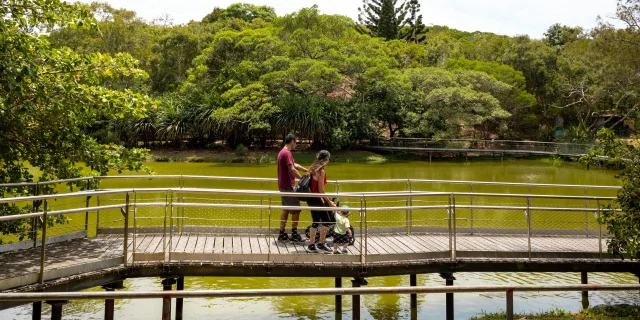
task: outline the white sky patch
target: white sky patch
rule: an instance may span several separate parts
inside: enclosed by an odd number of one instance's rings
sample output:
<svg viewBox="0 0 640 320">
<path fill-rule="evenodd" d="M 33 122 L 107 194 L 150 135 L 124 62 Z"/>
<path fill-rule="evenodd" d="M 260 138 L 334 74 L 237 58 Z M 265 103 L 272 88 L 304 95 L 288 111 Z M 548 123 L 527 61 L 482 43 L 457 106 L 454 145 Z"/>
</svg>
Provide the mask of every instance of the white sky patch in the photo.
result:
<svg viewBox="0 0 640 320">
<path fill-rule="evenodd" d="M 424 24 L 443 25 L 465 31 L 477 31 L 490 32 L 512 36 L 526 34 L 534 38 L 541 38 L 546 30 L 555 23 L 571 26 L 578 26 L 589 29 L 597 25 L 597 17 L 601 16 L 605 21 L 614 22 L 608 18 L 614 15 L 617 1 L 613 0 L 420 0 Z M 279 16 L 297 11 L 302 8 L 318 4 L 321 12 L 328 14 L 341 14 L 357 20 L 357 8 L 362 5 L 362 0 L 208 0 L 102 0 L 117 8 L 124 8 L 137 12 L 140 17 L 149 20 L 168 14 L 173 18 L 175 24 L 187 23 L 191 20 L 199 21 L 215 7 L 223 7 L 238 2 L 273 6 Z"/>
</svg>

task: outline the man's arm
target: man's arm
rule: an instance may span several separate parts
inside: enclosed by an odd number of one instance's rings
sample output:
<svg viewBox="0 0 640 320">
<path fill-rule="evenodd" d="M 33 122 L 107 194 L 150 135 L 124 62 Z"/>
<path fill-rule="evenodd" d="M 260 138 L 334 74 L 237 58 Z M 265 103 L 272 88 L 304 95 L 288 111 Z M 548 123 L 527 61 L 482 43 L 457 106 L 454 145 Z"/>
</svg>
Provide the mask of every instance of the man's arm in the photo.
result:
<svg viewBox="0 0 640 320">
<path fill-rule="evenodd" d="M 294 163 L 294 167 L 296 170 L 303 171 L 306 173 L 308 173 L 308 169 L 305 168 L 296 163 Z"/>
<path fill-rule="evenodd" d="M 301 178 L 301 176 L 297 169 L 295 168 L 296 164 L 294 163 L 292 164 L 288 164 L 288 168 L 291 174 L 297 178 Z"/>
</svg>

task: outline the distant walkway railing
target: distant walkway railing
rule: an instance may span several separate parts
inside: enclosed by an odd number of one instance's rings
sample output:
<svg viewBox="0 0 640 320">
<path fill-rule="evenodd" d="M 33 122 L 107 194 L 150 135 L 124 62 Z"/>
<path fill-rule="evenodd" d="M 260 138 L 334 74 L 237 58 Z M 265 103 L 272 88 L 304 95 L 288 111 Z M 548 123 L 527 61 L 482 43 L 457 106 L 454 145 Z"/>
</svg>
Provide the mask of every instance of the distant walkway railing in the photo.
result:
<svg viewBox="0 0 640 320">
<path fill-rule="evenodd" d="M 437 140 L 422 138 L 402 138 L 395 137 L 388 139 L 379 139 L 369 147 L 380 148 L 387 148 L 391 150 L 399 150 L 406 149 L 416 151 L 423 148 L 425 151 L 442 152 L 449 150 L 452 152 L 486 152 L 524 154 L 539 154 L 577 156 L 587 154 L 594 146 L 594 144 L 562 143 L 533 141 L 501 140 L 452 139 L 441 139 Z"/>
</svg>

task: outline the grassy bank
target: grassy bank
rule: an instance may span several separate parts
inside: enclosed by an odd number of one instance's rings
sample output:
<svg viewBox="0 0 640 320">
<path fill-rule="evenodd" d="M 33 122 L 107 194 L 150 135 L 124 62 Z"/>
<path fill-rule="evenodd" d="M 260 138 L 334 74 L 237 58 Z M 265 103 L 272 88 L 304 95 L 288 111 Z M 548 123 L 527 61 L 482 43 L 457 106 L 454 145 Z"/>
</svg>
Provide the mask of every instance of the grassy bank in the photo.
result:
<svg viewBox="0 0 640 320">
<path fill-rule="evenodd" d="M 555 310 L 547 312 L 531 314 L 515 314 L 513 319 L 528 320 L 613 320 L 640 320 L 640 305 L 611 305 L 613 306 L 604 305 L 574 313 L 561 310 Z M 503 313 L 489 313 L 470 318 L 472 320 L 501 320 L 506 319 L 506 314 L 502 312 Z"/>
<path fill-rule="evenodd" d="M 204 150 L 197 149 L 191 150 L 175 150 L 160 149 L 156 150 L 151 150 L 151 161 L 158 162 L 208 162 L 231 163 L 250 163 L 275 164 L 279 149 L 274 149 L 242 152 L 228 151 Z M 365 151 L 338 151 L 332 153 L 331 162 L 356 163 L 370 163 L 383 162 L 395 159 L 395 157 L 385 155 L 381 155 Z M 294 151 L 293 155 L 297 163 L 308 165 L 314 161 L 317 151 L 313 150 L 311 151 Z"/>
</svg>

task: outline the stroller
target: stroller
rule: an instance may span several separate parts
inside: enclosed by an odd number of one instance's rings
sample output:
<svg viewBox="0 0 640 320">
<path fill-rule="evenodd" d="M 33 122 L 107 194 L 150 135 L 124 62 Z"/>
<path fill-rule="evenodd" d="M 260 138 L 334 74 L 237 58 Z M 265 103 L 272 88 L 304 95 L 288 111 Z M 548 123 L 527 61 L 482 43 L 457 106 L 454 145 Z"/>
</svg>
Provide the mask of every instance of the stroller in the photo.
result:
<svg viewBox="0 0 640 320">
<path fill-rule="evenodd" d="M 350 246 L 354 245 L 355 241 L 355 231 L 354 229 L 351 225 L 349 228 L 351 231 L 352 237 L 349 238 L 349 244 Z M 334 228 L 336 226 L 332 224 L 329 228 L 326 236 L 327 238 L 332 237 L 335 235 Z M 311 225 L 309 225 L 305 230 L 305 234 L 307 239 L 310 239 L 310 233 Z M 333 198 L 332 201 L 337 204 L 335 205 L 340 208 L 340 199 Z"/>
</svg>

